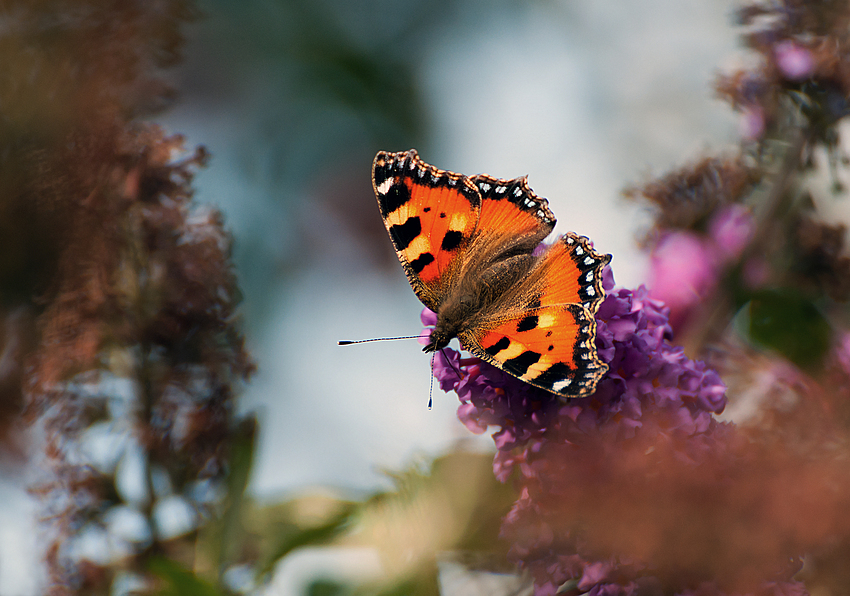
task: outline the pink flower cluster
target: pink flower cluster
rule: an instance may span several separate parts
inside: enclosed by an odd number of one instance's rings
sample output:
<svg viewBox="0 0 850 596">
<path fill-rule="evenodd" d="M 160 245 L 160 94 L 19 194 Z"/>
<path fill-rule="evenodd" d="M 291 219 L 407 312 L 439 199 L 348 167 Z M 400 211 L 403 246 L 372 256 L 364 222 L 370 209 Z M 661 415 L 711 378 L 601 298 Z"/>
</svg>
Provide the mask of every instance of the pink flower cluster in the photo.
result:
<svg viewBox="0 0 850 596">
<path fill-rule="evenodd" d="M 740 259 L 753 234 L 754 229 L 752 217 L 748 209 L 738 204 L 729 204 L 719 210 L 710 222 L 706 236 L 690 230 L 679 230 L 667 232 L 654 247 L 650 258 L 649 285 L 651 295 L 669 307 L 671 323 L 675 329 L 685 321 L 692 308 L 705 299 L 716 287 L 725 269 Z M 744 265 L 744 280 L 750 287 L 757 287 L 763 281 L 759 258 L 751 258 Z"/>
</svg>

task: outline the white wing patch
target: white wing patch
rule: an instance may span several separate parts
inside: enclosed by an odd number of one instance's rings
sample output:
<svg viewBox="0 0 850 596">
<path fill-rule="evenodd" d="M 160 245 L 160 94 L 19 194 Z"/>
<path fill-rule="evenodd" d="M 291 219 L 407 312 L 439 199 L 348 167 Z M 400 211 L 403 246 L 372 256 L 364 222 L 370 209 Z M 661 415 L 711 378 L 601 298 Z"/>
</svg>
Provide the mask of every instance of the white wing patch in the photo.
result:
<svg viewBox="0 0 850 596">
<path fill-rule="evenodd" d="M 377 188 L 377 192 L 382 195 L 387 193 L 394 182 L 394 177 L 389 177 L 381 183 Z"/>
</svg>

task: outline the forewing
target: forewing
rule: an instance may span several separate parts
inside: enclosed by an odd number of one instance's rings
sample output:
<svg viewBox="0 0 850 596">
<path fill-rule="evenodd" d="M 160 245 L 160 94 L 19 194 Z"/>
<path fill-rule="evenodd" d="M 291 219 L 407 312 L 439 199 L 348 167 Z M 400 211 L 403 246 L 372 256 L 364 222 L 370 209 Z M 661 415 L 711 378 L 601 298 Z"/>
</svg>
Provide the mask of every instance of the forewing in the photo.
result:
<svg viewBox="0 0 850 596">
<path fill-rule="evenodd" d="M 476 228 L 480 214 L 481 198 L 476 188 L 467 176 L 438 169 L 422 161 L 415 150 L 397 153 L 378 152 L 373 164 L 373 184 L 383 221 L 413 289 L 423 303 L 435 311 L 456 280 L 464 254 Z"/>
<path fill-rule="evenodd" d="M 589 310 L 580 304 L 561 304 L 527 309 L 518 312 L 513 316 L 461 334 L 460 339 L 462 346 L 474 355 L 530 384 L 565 397 L 583 397 L 593 392 L 599 380 L 609 368 L 598 356 L 595 346 L 596 322 Z"/>
<path fill-rule="evenodd" d="M 477 188 L 482 199 L 481 214 L 478 225 L 478 236 L 498 235 L 508 230 L 514 236 L 535 236 L 538 242 L 547 236 L 555 226 L 556 220 L 548 205 L 547 200 L 534 194 L 524 177 L 508 180 L 495 178 L 482 174 L 470 178 L 473 185 Z"/>
</svg>

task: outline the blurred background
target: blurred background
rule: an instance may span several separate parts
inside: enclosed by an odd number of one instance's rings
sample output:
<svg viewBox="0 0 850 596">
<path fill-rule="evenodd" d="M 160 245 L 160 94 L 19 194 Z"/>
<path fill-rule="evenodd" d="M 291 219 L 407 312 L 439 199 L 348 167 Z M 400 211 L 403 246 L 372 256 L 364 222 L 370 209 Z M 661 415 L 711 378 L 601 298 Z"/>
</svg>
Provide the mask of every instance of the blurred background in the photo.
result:
<svg viewBox="0 0 850 596">
<path fill-rule="evenodd" d="M 189 27 L 187 59 L 177 72 L 180 103 L 155 121 L 212 151 L 212 164 L 196 177 L 196 200 L 223 208 L 233 235 L 249 345 L 260 366 L 241 407 L 261 412 L 261 446 L 251 485 L 256 494 L 273 495 L 315 484 L 369 490 L 385 481 L 380 468 L 396 468 L 419 452 L 433 454 L 471 435 L 455 418 L 456 402 L 439 394 L 428 412 L 429 362 L 415 342 L 391 342 L 339 348 L 336 340 L 419 333 L 421 306 L 405 279 L 378 214 L 371 185 L 371 161 L 377 151 L 416 148 L 427 163 L 467 174 L 486 173 L 505 178 L 527 175 L 534 192 L 548 198 L 558 221 L 555 233 L 573 230 L 591 238 L 599 249 L 612 254 L 617 284 L 634 286 L 644 282 L 645 255 L 638 250 L 635 237 L 649 222 L 641 207 L 620 198 L 623 188 L 736 140 L 736 116 L 714 96 L 710 86 L 719 65 L 734 59 L 737 43 L 730 23 L 732 3 L 697 0 L 653 0 L 639 5 L 608 1 L 496 1 L 446 0 L 426 3 L 382 0 L 247 3 L 203 2 L 204 18 Z"/>
<path fill-rule="evenodd" d="M 233 256 L 243 294 L 242 313 L 248 346 L 259 369 L 238 404 L 241 411 L 259 414 L 258 447 L 248 490 L 256 499 L 275 502 L 321 486 L 355 498 L 391 486 L 386 472 L 441 454 L 461 442 L 474 450 L 492 450 L 488 436 L 476 441 L 456 418 L 457 401 L 435 389 L 433 410 L 428 411 L 429 361 L 416 342 L 392 342 L 340 348 L 336 340 L 418 334 L 421 307 L 407 283 L 379 217 L 369 177 L 374 153 L 416 148 L 426 163 L 467 174 L 486 173 L 506 179 L 527 174 L 534 192 L 548 198 L 558 221 L 556 234 L 572 230 L 591 238 L 599 250 L 614 255 L 612 264 L 618 285 L 635 286 L 644 281 L 645 257 L 634 241 L 650 220 L 640 206 L 621 199 L 622 189 L 737 140 L 737 117 L 714 96 L 710 86 L 718 69 L 738 61 L 730 0 L 649 0 L 638 4 L 605 0 L 436 0 L 428 3 L 403 0 L 256 0 L 249 2 L 202 0 L 200 18 L 186 26 L 185 60 L 164 74 L 179 92 L 174 106 L 150 120 L 186 137 L 187 146 L 205 145 L 213 159 L 195 178 L 195 201 L 222 209 L 235 242 Z M 39 581 L 30 571 L 40 554 L 33 526 L 36 507 L 25 493 L 26 477 L 2 484 L 0 525 L 0 594 L 35 594 Z M 276 581 L 280 593 L 296 593 L 300 582 L 324 564 L 344 573 L 346 566 L 316 558 L 286 567 Z M 354 570 L 371 564 L 348 561 Z"/>
</svg>

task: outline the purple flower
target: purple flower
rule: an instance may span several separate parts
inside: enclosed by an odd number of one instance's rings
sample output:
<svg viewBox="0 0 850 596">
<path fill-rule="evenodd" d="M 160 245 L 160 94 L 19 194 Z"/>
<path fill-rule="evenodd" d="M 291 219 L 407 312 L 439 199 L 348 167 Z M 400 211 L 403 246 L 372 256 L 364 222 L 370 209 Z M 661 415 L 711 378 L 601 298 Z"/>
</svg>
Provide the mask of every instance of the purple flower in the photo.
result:
<svg viewBox="0 0 850 596">
<path fill-rule="evenodd" d="M 807 49 L 790 40 L 786 40 L 777 44 L 774 49 L 774 54 L 776 62 L 778 68 L 785 78 L 791 81 L 799 81 L 804 80 L 814 75 L 815 65 L 811 52 Z"/>
<path fill-rule="evenodd" d="M 437 314 L 427 308 L 425 308 L 420 315 L 421 322 L 425 327 L 420 334 L 418 341 L 421 345 L 427 345 L 429 342 L 430 335 L 433 328 L 437 321 Z"/>
<path fill-rule="evenodd" d="M 602 584 L 609 580 L 609 576 L 615 575 L 617 570 L 617 565 L 615 561 L 610 560 L 598 561 L 588 564 L 583 567 L 582 574 L 578 582 L 577 587 L 584 592 L 597 585 Z"/>
<path fill-rule="evenodd" d="M 548 392 L 532 386 L 476 358 L 462 358 L 458 352 L 448 348 L 437 354 L 434 364 L 434 373 L 444 391 L 454 390 L 460 399 L 459 418 L 473 432 L 482 433 L 490 426 L 500 427 L 493 436 L 499 451 L 505 452 L 543 435 L 555 419 L 572 421 L 576 433 L 604 431 L 627 437 L 643 425 L 642 414 L 647 407 L 665 411 L 670 428 L 680 428 L 690 433 L 704 429 L 712 413 L 720 413 L 725 406 L 725 387 L 716 372 L 706 367 L 704 363 L 688 359 L 682 349 L 669 343 L 672 331 L 668 321 L 669 309 L 652 297 L 644 287 L 633 290 L 621 289 L 610 293 L 614 283 L 610 268 L 605 268 L 603 285 L 609 293 L 597 312 L 597 349 L 601 358 L 609 364 L 610 372 L 590 398 L 563 403 Z M 436 316 L 427 309 L 422 316 L 423 323 L 436 323 Z"/>
<path fill-rule="evenodd" d="M 572 482 L 588 471 L 581 468 L 603 454 L 606 462 L 632 454 L 633 445 L 666 445 L 685 466 L 705 460 L 723 440 L 725 427 L 712 418 L 726 407 L 725 386 L 716 372 L 701 362 L 689 359 L 681 348 L 670 343 L 669 308 L 650 295 L 646 288 L 613 290 L 614 282 L 610 268 L 605 268 L 603 285 L 608 293 L 597 314 L 597 348 L 601 358 L 610 365 L 610 371 L 590 397 L 565 402 L 550 393 L 527 384 L 476 358 L 464 358 L 455 350 L 445 349 L 435 357 L 434 373 L 444 390 L 454 390 L 460 399 L 459 418 L 475 434 L 496 426 L 493 438 L 498 450 L 494 463 L 494 474 L 504 481 L 517 471 L 522 494 L 502 524 L 502 536 L 512 542 L 510 553 L 513 560 L 533 574 L 536 596 L 554 594 L 566 580 L 577 580 L 580 590 L 603 596 L 637 593 L 639 563 L 622 559 L 601 558 L 583 550 L 581 537 L 558 525 L 558 516 L 552 517 L 564 495 L 575 494 Z M 423 314 L 423 323 L 433 324 L 436 318 L 429 311 Z"/>
<path fill-rule="evenodd" d="M 669 307 L 671 324 L 675 328 L 688 321 L 691 312 L 716 286 L 724 267 L 728 267 L 740 258 L 754 233 L 754 223 L 749 210 L 740 204 L 729 204 L 719 208 L 708 223 L 708 235 L 701 235 L 689 230 L 670 232 L 661 238 L 652 252 L 650 264 L 650 291 L 652 296 L 662 301 Z"/>
</svg>

